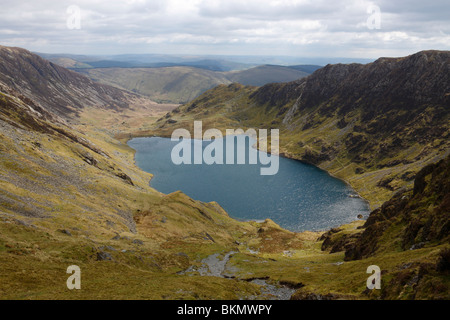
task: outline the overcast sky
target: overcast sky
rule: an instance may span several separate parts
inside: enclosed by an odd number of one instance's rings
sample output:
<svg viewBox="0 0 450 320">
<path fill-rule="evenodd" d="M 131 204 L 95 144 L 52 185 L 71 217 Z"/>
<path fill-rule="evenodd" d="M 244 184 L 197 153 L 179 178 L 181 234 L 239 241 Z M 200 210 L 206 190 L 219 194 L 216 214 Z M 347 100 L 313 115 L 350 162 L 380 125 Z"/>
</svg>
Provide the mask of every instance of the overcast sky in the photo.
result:
<svg viewBox="0 0 450 320">
<path fill-rule="evenodd" d="M 382 56 L 402 56 L 428 49 L 450 50 L 450 0 L 420 0 L 404 1 L 384 0 L 374 1 L 358 0 L 336 1 L 310 0 L 116 0 L 101 1 L 97 0 L 43 1 L 2 0 L 0 15 L 0 45 L 17 46 L 34 51 L 51 53 L 100 54 L 144 53 L 247 55 L 281 55 L 307 57 L 330 57 L 375 58 Z"/>
</svg>

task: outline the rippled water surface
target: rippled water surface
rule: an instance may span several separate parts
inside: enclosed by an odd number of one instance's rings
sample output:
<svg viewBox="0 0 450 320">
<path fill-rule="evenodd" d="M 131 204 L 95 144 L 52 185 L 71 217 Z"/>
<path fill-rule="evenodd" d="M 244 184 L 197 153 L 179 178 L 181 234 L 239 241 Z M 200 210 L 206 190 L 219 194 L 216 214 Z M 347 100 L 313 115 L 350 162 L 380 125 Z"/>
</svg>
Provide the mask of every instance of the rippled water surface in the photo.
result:
<svg viewBox="0 0 450 320">
<path fill-rule="evenodd" d="M 351 198 L 355 193 L 348 185 L 316 167 L 293 160 L 279 157 L 279 170 L 277 174 L 272 176 L 260 176 L 261 165 L 250 165 L 248 160 L 245 165 L 184 165 L 174 165 L 171 159 L 172 149 L 179 143 L 166 138 L 151 137 L 153 138 L 136 138 L 130 141 L 129 145 L 136 150 L 136 164 L 145 171 L 152 173 L 154 177 L 151 182 L 151 186 L 164 193 L 169 193 L 180 190 L 194 199 L 206 202 L 216 201 L 234 218 L 241 220 L 263 220 L 269 218 L 290 231 L 323 230 L 356 220 L 359 214 L 367 215 L 369 209 L 367 203 L 359 198 Z M 261 153 L 253 149 L 249 152 L 249 137 L 247 143 L 236 146 L 235 155 L 240 151 L 247 150 L 247 160 L 250 152 Z M 203 141 L 203 148 L 210 143 Z"/>
</svg>

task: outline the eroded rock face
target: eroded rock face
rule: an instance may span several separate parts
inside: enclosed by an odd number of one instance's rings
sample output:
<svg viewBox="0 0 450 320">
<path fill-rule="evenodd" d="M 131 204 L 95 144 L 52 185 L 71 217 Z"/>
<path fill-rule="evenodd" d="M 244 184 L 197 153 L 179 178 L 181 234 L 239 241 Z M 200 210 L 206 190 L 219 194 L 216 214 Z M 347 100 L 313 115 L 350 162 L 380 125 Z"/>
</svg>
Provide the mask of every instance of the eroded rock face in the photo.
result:
<svg viewBox="0 0 450 320">
<path fill-rule="evenodd" d="M 63 117 L 75 115 L 81 108 L 90 106 L 95 107 L 118 109 L 129 107 L 129 100 L 132 94 L 110 86 L 97 83 L 82 75 L 54 64 L 24 49 L 7 47 L 0 46 L 0 82 L 13 89 L 23 94 L 23 95 L 44 107 L 48 111 Z"/>
<path fill-rule="evenodd" d="M 372 212 L 364 226 L 365 230 L 356 242 L 346 250 L 346 260 L 352 260 L 361 259 L 373 255 L 379 248 L 378 244 L 379 238 L 389 232 L 393 233 L 400 239 L 403 250 L 417 249 L 425 246 L 429 243 L 448 243 L 450 236 L 450 155 L 446 158 L 435 164 L 426 167 L 419 172 L 415 180 L 414 191 L 405 191 L 397 194 L 381 207 Z"/>
</svg>

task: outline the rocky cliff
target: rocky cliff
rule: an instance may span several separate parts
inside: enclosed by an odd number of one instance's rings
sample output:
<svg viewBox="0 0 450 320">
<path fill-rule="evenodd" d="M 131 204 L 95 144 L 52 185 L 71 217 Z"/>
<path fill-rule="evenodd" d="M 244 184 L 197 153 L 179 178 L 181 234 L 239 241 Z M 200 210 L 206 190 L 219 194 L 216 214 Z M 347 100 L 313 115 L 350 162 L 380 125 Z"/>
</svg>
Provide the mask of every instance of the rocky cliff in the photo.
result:
<svg viewBox="0 0 450 320">
<path fill-rule="evenodd" d="M 381 250 L 396 248 L 403 250 L 411 250 L 418 249 L 424 246 L 442 243 L 449 243 L 450 237 L 450 156 L 439 162 L 427 166 L 418 173 L 414 183 L 414 189 L 397 193 L 394 197 L 372 212 L 363 227 L 365 230 L 354 244 L 346 248 L 346 260 L 366 258 Z M 396 239 L 394 243 L 386 243 L 386 237 Z"/>
<path fill-rule="evenodd" d="M 54 113 L 60 116 L 67 117 L 76 115 L 81 108 L 86 107 L 95 107 L 117 109 L 122 109 L 128 107 L 131 98 L 136 96 L 122 90 L 109 86 L 96 83 L 84 76 L 54 64 L 24 49 L 0 46 L 0 83 L 18 92 Z"/>
</svg>

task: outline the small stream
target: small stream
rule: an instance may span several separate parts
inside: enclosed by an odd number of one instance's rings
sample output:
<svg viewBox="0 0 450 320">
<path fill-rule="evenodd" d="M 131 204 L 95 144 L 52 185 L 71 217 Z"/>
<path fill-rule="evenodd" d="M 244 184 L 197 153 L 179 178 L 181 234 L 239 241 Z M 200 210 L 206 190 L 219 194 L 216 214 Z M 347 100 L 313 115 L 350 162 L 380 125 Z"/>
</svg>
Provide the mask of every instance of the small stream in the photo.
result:
<svg viewBox="0 0 450 320">
<path fill-rule="evenodd" d="M 179 273 L 183 275 L 191 273 L 198 272 L 202 276 L 208 276 L 225 278 L 230 279 L 236 279 L 235 274 L 239 270 L 235 267 L 227 265 L 233 254 L 238 252 L 230 251 L 220 260 L 220 254 L 218 253 L 211 255 L 201 261 L 202 265 L 198 268 L 191 266 L 186 270 Z M 248 282 L 250 282 L 260 286 L 261 294 L 258 296 L 250 296 L 245 299 L 249 300 L 289 300 L 296 290 L 280 284 L 275 284 L 277 285 L 267 283 L 267 279 L 254 279 Z M 244 282 L 248 280 L 240 280 Z"/>
</svg>

